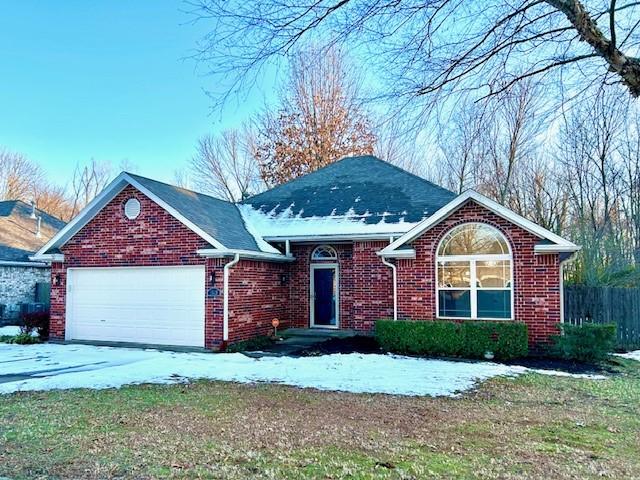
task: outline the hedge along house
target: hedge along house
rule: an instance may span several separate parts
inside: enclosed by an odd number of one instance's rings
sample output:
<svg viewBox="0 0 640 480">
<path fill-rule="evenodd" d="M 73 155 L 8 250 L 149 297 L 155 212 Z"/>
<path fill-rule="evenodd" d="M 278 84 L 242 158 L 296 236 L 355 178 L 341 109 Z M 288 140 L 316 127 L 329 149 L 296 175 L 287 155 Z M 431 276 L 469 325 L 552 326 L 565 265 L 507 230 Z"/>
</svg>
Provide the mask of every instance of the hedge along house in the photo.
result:
<svg viewBox="0 0 640 480">
<path fill-rule="evenodd" d="M 528 325 L 530 343 L 545 342 L 562 319 L 561 266 L 579 247 L 471 190 L 459 196 L 376 158 L 349 157 L 237 204 L 123 172 L 83 211 L 35 255 L 36 260 L 52 262 L 51 337 L 57 340 L 181 345 L 220 349 L 228 344 L 270 332 L 272 318 L 278 318 L 283 326 L 370 331 L 379 318 L 430 320 L 434 319 L 522 321 Z"/>
<path fill-rule="evenodd" d="M 49 262 L 33 261 L 29 258 L 60 230 L 66 223 L 35 207 L 19 200 L 0 201 L 0 323 L 14 323 L 20 314 L 21 304 L 48 303 L 48 291 L 47 287 L 50 278 Z"/>
</svg>

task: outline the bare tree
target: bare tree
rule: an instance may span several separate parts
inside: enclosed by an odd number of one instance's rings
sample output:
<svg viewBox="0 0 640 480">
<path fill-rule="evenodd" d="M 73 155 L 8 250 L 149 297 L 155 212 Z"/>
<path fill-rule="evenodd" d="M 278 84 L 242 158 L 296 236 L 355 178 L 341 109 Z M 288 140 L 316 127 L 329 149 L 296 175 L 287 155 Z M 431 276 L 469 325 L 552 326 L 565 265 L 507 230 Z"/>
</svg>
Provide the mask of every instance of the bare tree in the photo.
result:
<svg viewBox="0 0 640 480">
<path fill-rule="evenodd" d="M 634 55 L 640 43 L 640 2 L 608 0 L 441 0 L 402 0 L 386 2 L 375 0 L 324 0 L 308 3 L 291 0 L 268 0 L 257 3 L 240 0 L 190 0 L 195 18 L 209 22 L 211 31 L 201 42 L 198 58 L 207 64 L 211 71 L 234 80 L 226 93 L 238 92 L 255 80 L 261 69 L 307 44 L 321 39 L 326 46 L 342 45 L 358 52 L 367 66 L 372 66 L 380 90 L 371 96 L 392 97 L 396 107 L 415 106 L 417 98 L 422 97 L 424 109 L 441 104 L 442 94 L 476 91 L 475 97 L 498 95 L 524 79 L 534 78 L 572 98 L 593 84 L 622 83 L 632 97 L 640 97 L 640 60 Z"/>
<path fill-rule="evenodd" d="M 565 176 L 560 165 L 547 158 L 532 158 L 521 166 L 515 179 L 514 194 L 510 199 L 510 205 L 512 209 L 521 215 L 550 230 L 560 234 L 565 233 L 569 218 L 569 197 L 565 183 Z"/>
<path fill-rule="evenodd" d="M 566 176 L 565 184 L 569 195 L 571 219 L 567 232 L 579 243 L 583 245 L 576 272 L 581 282 L 591 284 L 606 282 L 629 261 L 625 251 L 625 232 L 620 228 L 621 212 L 620 208 L 624 193 L 621 187 L 622 171 L 617 155 L 620 140 L 626 126 L 626 111 L 607 95 L 603 95 L 592 102 L 572 111 L 561 128 L 559 135 L 559 158 Z"/>
<path fill-rule="evenodd" d="M 624 135 L 619 145 L 618 150 L 622 165 L 622 172 L 621 179 L 623 192 L 621 206 L 624 213 L 624 220 L 623 229 L 630 233 L 629 238 L 630 246 L 636 266 L 640 266 L 640 112 L 636 109 L 631 118 Z"/>
<path fill-rule="evenodd" d="M 192 189 L 191 184 L 191 180 L 190 175 L 188 170 L 184 168 L 179 168 L 174 170 L 173 175 L 173 184 L 181 188 L 188 189 Z"/>
<path fill-rule="evenodd" d="M 73 207 L 68 197 L 64 188 L 58 185 L 49 184 L 39 186 L 36 190 L 33 198 L 38 209 L 42 210 L 53 216 L 65 221 L 69 221 L 73 215 Z"/>
<path fill-rule="evenodd" d="M 110 164 L 106 163 L 101 163 L 92 158 L 87 165 L 83 165 L 77 164 L 73 176 L 71 184 L 71 190 L 72 218 L 107 186 L 112 177 Z"/>
<path fill-rule="evenodd" d="M 0 149 L 0 200 L 20 200 L 28 202 L 32 200 L 38 187 L 44 183 L 44 175 L 40 167 L 31 161 L 24 155 L 4 149 Z"/>
<path fill-rule="evenodd" d="M 495 98 L 491 105 L 485 131 L 482 136 L 489 166 L 482 171 L 484 176 L 479 187 L 481 191 L 497 201 L 518 210 L 517 205 L 519 193 L 516 189 L 516 177 L 533 162 L 539 148 L 538 136 L 543 133 L 542 127 L 544 116 L 544 110 L 534 85 L 529 82 L 523 82 Z"/>
<path fill-rule="evenodd" d="M 400 122 L 394 121 L 383 121 L 378 124 L 375 129 L 377 139 L 374 147 L 373 154 L 377 157 L 421 177 L 428 177 L 432 172 L 429 167 L 434 158 L 435 152 L 428 146 L 435 141 L 431 138 L 425 138 L 421 135 L 417 135 Z"/>
<path fill-rule="evenodd" d="M 339 51 L 333 49 L 326 52 L 311 49 L 296 56 L 292 63 L 288 81 L 280 96 L 280 106 L 276 112 L 266 111 L 259 123 L 256 157 L 259 163 L 263 180 L 270 185 L 275 185 L 315 170 L 348 155 L 372 154 L 376 140 L 371 125 L 358 100 L 358 82 L 348 70 L 348 66 Z"/>
<path fill-rule="evenodd" d="M 457 193 L 470 189 L 477 189 L 481 181 L 479 172 L 486 158 L 488 158 L 486 136 L 489 129 L 489 117 L 487 112 L 486 105 L 481 105 L 469 103 L 460 109 L 460 114 L 454 117 L 451 123 L 440 125 L 439 148 L 442 153 L 442 160 L 437 162 L 432 167 L 434 171 L 432 175 L 437 182 Z"/>
<path fill-rule="evenodd" d="M 217 136 L 209 135 L 199 138 L 196 155 L 190 160 L 190 180 L 196 188 L 220 198 L 233 202 L 237 202 L 261 191 L 263 187 L 255 157 L 255 146 L 254 133 L 246 126 L 242 131 L 236 130 L 228 130 Z"/>
</svg>

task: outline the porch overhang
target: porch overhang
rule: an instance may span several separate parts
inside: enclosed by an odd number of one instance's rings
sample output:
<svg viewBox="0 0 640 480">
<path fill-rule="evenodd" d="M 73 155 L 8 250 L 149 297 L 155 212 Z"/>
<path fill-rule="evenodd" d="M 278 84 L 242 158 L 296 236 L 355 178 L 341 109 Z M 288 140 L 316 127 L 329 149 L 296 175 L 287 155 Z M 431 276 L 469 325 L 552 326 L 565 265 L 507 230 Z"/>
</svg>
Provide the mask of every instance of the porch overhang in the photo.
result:
<svg viewBox="0 0 640 480">
<path fill-rule="evenodd" d="M 248 259 L 275 262 L 290 262 L 295 261 L 295 257 L 280 254 L 243 250 L 233 250 L 211 249 L 198 249 L 197 254 L 206 258 L 231 258 L 237 255 L 242 259 Z"/>
</svg>

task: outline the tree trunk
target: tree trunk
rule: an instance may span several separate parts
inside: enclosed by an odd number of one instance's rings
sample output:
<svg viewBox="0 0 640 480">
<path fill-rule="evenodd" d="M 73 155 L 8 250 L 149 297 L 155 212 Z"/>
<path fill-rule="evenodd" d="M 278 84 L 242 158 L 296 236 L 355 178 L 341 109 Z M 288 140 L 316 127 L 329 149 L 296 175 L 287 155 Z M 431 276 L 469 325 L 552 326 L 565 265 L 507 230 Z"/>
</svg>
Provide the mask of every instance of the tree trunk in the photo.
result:
<svg viewBox="0 0 640 480">
<path fill-rule="evenodd" d="M 563 13 L 575 28 L 580 39 L 586 42 L 594 49 L 595 53 L 604 59 L 609 64 L 609 70 L 620 76 L 624 85 L 628 87 L 631 94 L 636 98 L 640 96 L 640 59 L 624 55 L 617 47 L 614 40 L 606 38 L 580 0 L 546 0 L 547 3 Z"/>
</svg>

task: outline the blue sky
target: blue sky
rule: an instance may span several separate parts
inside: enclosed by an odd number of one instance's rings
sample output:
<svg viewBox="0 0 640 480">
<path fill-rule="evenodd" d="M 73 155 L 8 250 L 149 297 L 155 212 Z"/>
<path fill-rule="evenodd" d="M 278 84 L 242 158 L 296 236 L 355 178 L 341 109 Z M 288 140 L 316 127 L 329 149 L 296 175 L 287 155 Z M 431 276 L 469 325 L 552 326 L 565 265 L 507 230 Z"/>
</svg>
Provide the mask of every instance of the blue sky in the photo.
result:
<svg viewBox="0 0 640 480">
<path fill-rule="evenodd" d="M 182 168 L 191 155 L 198 137 L 239 123 L 264 103 L 264 93 L 253 93 L 241 102 L 230 104 L 221 112 L 211 113 L 212 102 L 202 90 L 214 88 L 219 79 L 198 74 L 194 61 L 186 60 L 207 26 L 189 24 L 190 17 L 181 11 L 186 6 L 178 0 L 138 0 L 134 2 L 97 1 L 77 1 L 47 2 L 16 0 L 2 2 L 0 15 L 0 145 L 25 154 L 44 168 L 54 182 L 63 184 L 67 182 L 77 162 L 87 162 L 91 157 L 117 165 L 124 160 L 135 166 L 137 173 L 171 181 L 175 169 Z"/>
</svg>

